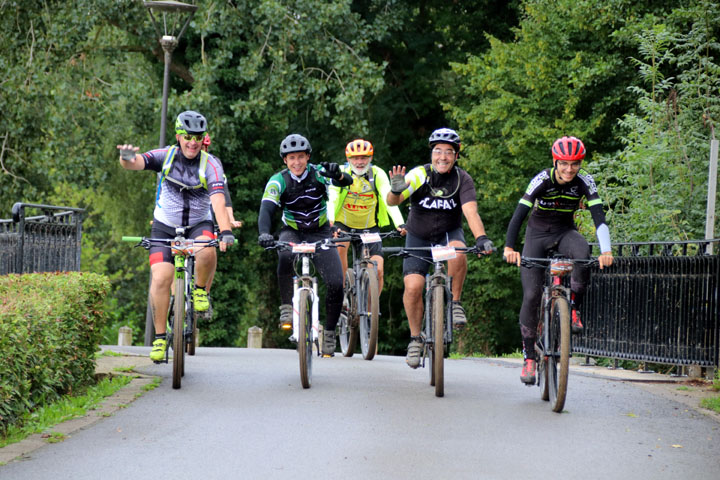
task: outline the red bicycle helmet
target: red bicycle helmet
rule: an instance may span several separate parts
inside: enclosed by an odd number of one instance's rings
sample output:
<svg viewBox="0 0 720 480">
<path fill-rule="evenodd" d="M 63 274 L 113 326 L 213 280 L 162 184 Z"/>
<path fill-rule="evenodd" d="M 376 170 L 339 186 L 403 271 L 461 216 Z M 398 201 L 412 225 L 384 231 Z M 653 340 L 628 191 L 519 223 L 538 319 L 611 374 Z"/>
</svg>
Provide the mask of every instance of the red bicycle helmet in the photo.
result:
<svg viewBox="0 0 720 480">
<path fill-rule="evenodd" d="M 581 140 L 575 137 L 564 136 L 555 141 L 552 147 L 552 155 L 554 160 L 571 161 L 582 161 L 585 156 L 585 147 Z"/>
</svg>

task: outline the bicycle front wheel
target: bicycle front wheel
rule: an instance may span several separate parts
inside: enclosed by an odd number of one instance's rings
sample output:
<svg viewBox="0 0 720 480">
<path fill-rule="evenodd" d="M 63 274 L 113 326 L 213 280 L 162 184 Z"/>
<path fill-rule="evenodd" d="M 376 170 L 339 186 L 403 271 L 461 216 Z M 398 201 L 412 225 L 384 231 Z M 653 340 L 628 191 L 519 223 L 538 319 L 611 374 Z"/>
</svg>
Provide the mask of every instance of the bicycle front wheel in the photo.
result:
<svg viewBox="0 0 720 480">
<path fill-rule="evenodd" d="M 444 352 L 445 314 L 445 290 L 443 285 L 435 285 L 432 291 L 432 313 L 433 335 L 433 365 L 435 385 L 435 394 L 438 398 L 444 396 Z"/>
<path fill-rule="evenodd" d="M 312 376 L 312 360 L 313 354 L 312 347 L 313 343 L 312 332 L 312 300 L 309 291 L 305 289 L 300 292 L 299 304 L 298 341 L 297 345 L 299 357 L 300 374 L 301 382 L 303 388 L 310 388 Z"/>
<path fill-rule="evenodd" d="M 551 314 L 548 343 L 550 354 L 548 358 L 547 378 L 551 407 L 554 412 L 562 412 L 566 398 L 568 380 L 570 356 L 570 318 L 568 301 L 563 297 L 559 297 L 554 300 L 551 310 Z"/>
<path fill-rule="evenodd" d="M 358 306 L 363 305 L 359 308 L 362 312 L 359 316 L 359 320 L 360 336 L 362 353 L 364 360 L 372 360 L 376 354 L 378 336 L 379 320 L 379 291 L 378 279 L 375 271 L 364 270 L 362 278 Z"/>
<path fill-rule="evenodd" d="M 178 390 L 181 386 L 181 379 L 184 373 L 184 352 L 185 348 L 183 326 L 185 315 L 185 311 L 184 278 L 175 278 L 175 288 L 174 309 L 171 328 L 172 328 L 173 369 L 173 376 L 172 387 Z"/>
<path fill-rule="evenodd" d="M 340 342 L 340 345 L 343 356 L 348 357 L 352 357 L 354 353 L 358 335 L 358 329 L 355 321 L 356 317 L 356 306 L 353 294 L 355 279 L 353 270 L 348 269 L 346 273 L 344 288 L 343 306 L 339 320 L 337 330 Z"/>
</svg>

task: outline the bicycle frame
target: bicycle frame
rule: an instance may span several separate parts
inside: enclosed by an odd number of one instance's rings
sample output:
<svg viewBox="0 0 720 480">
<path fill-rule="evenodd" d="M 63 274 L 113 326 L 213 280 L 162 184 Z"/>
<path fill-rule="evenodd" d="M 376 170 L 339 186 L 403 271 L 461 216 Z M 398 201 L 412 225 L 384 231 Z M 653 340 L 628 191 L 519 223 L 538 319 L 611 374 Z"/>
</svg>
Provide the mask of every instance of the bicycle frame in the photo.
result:
<svg viewBox="0 0 720 480">
<path fill-rule="evenodd" d="M 301 266 L 300 276 L 295 276 L 293 280 L 293 331 L 290 340 L 296 343 L 299 337 L 299 309 L 300 293 L 304 290 L 308 291 L 312 301 L 312 340 L 318 351 L 318 355 L 321 355 L 318 341 L 319 337 L 319 328 L 318 285 L 317 278 L 310 275 L 311 253 L 302 253 L 299 258 Z"/>
<path fill-rule="evenodd" d="M 553 303 L 558 297 L 564 297 L 570 305 L 571 293 L 569 288 L 563 284 L 561 275 L 553 275 L 548 272 L 547 274 L 550 278 L 549 282 L 547 278 L 544 286 L 542 299 L 543 325 L 543 338 L 549 338 L 550 319 Z M 544 357 L 553 356 L 557 358 L 560 356 L 559 352 L 549 351 L 548 346 L 545 346 L 540 336 L 535 344 L 540 346 L 541 348 L 536 347 L 537 353 Z M 570 269 L 565 273 L 569 273 Z"/>
<path fill-rule="evenodd" d="M 431 292 L 434 287 L 442 286 L 444 291 L 445 297 L 444 301 L 445 305 L 444 332 L 443 336 L 445 345 L 449 345 L 453 342 L 452 323 L 452 278 L 447 274 L 444 261 L 435 261 L 433 264 L 433 274 L 426 274 L 425 283 L 425 295 L 424 324 L 425 344 L 431 347 L 434 343 L 434 329 L 432 323 Z M 425 360 L 426 355 L 423 358 L 423 368 Z"/>
</svg>

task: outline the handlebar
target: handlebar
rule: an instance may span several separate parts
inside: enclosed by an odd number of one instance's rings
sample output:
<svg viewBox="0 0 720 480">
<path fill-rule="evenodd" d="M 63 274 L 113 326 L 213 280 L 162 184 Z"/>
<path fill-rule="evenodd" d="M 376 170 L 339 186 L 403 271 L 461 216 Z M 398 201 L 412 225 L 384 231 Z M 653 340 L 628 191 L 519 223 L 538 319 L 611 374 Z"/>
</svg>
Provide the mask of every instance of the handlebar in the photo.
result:
<svg viewBox="0 0 720 480">
<path fill-rule="evenodd" d="M 600 263 L 597 258 L 583 259 L 574 259 L 561 257 L 541 258 L 537 258 L 521 256 L 521 266 L 532 268 L 547 268 L 554 262 L 567 262 L 575 264 L 584 264 L 588 266 L 596 266 Z"/>
<path fill-rule="evenodd" d="M 415 252 L 431 252 L 433 247 L 383 247 L 383 253 L 391 254 L 389 256 L 413 257 L 429 261 L 427 257 L 416 254 Z M 496 251 L 494 247 L 490 253 L 486 253 L 478 248 L 476 245 L 472 247 L 453 247 L 455 251 L 467 254 L 475 254 L 483 256 L 487 256 Z"/>
<path fill-rule="evenodd" d="M 141 247 L 148 250 L 155 244 L 167 244 L 172 247 L 172 242 L 180 241 L 183 243 L 192 242 L 193 246 L 196 245 L 203 248 L 210 247 L 217 247 L 219 244 L 218 239 L 206 240 L 188 239 L 183 237 L 175 238 L 152 238 L 132 236 L 123 236 L 121 241 L 128 242 L 136 242 L 135 247 Z"/>
<path fill-rule="evenodd" d="M 321 249 L 326 250 L 330 248 L 338 248 L 345 247 L 336 243 L 351 241 L 351 237 L 339 237 L 337 238 L 329 238 L 323 239 L 313 242 L 301 242 L 299 243 L 276 240 L 273 245 L 265 248 L 267 250 L 292 250 L 294 246 L 303 245 L 318 247 Z"/>
</svg>

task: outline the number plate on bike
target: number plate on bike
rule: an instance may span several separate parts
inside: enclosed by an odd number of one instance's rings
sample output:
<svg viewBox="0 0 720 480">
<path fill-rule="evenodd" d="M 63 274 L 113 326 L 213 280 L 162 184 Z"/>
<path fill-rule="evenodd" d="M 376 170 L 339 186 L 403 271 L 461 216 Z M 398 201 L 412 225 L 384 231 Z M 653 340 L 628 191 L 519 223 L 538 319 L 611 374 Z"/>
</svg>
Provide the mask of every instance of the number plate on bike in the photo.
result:
<svg viewBox="0 0 720 480">
<path fill-rule="evenodd" d="M 302 243 L 298 243 L 300 244 L 293 244 L 292 247 L 292 252 L 295 253 L 315 253 L 316 248 L 314 244 Z"/>
<path fill-rule="evenodd" d="M 437 262 L 441 261 L 445 261 L 456 258 L 456 251 L 454 247 L 450 246 L 438 246 L 434 247 L 431 247 L 433 261 Z"/>
<path fill-rule="evenodd" d="M 174 240 L 171 244 L 171 251 L 173 255 L 187 255 L 193 249 L 194 245 L 194 239 L 187 239 L 185 240 Z"/>
<path fill-rule="evenodd" d="M 379 234 L 380 233 L 363 233 L 359 235 L 363 244 L 368 244 L 377 243 L 381 242 L 381 238 Z"/>
</svg>

